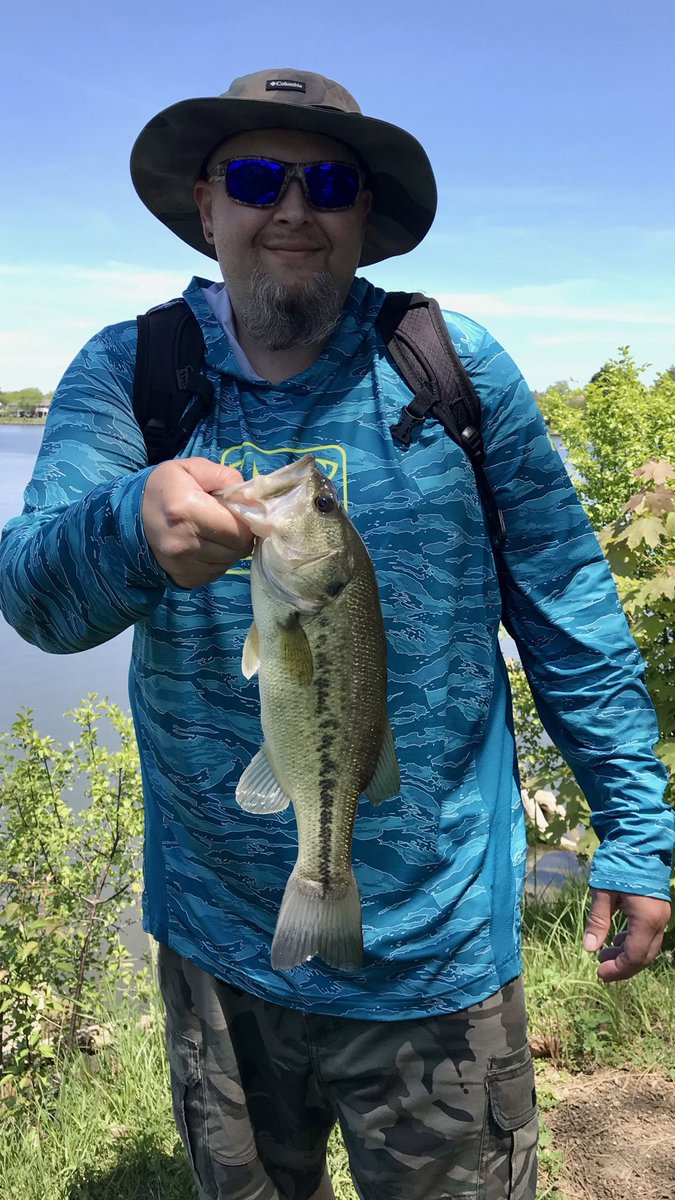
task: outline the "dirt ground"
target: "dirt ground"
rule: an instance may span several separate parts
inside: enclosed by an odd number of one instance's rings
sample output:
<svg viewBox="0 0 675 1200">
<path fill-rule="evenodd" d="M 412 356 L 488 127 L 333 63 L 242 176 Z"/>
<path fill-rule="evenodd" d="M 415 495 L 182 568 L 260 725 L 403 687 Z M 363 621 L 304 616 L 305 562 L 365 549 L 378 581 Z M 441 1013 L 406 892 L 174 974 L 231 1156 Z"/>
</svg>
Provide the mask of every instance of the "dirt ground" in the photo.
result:
<svg viewBox="0 0 675 1200">
<path fill-rule="evenodd" d="M 605 1071 L 592 1074 L 551 1078 L 553 1089 L 562 1102 L 544 1115 L 546 1124 L 551 1132 L 555 1147 L 563 1152 L 562 1192 L 566 1200 L 675 1200 L 675 1083 L 658 1074 L 614 1071 Z"/>
</svg>

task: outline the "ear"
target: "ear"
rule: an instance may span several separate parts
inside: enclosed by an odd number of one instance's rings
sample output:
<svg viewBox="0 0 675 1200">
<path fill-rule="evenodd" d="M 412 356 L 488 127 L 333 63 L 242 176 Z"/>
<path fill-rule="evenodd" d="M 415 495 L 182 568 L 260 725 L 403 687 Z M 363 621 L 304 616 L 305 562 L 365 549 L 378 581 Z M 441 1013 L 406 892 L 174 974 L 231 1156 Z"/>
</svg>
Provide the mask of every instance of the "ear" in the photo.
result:
<svg viewBox="0 0 675 1200">
<path fill-rule="evenodd" d="M 202 180 L 198 180 L 194 187 L 193 192 L 194 199 L 199 211 L 200 216 L 205 239 L 209 242 L 213 242 L 213 226 L 212 209 L 213 187 L 209 181 Z"/>
</svg>

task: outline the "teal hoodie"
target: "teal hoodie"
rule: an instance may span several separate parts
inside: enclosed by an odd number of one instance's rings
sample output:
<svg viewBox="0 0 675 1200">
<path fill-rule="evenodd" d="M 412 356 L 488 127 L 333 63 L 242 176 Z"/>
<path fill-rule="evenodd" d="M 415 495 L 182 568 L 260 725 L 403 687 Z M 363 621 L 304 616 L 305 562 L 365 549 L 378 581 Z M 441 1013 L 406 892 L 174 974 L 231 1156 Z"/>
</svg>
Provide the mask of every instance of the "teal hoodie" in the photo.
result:
<svg viewBox="0 0 675 1200">
<path fill-rule="evenodd" d="M 597 887 L 668 898 L 673 843 L 673 811 L 664 804 L 665 771 L 652 749 L 658 735 L 640 657 L 629 633 L 607 565 L 533 399 L 512 360 L 483 328 L 462 315 L 445 314 L 456 348 L 481 398 L 487 475 L 504 514 L 508 536 L 502 597 L 470 463 L 435 421 L 428 421 L 407 452 L 394 443 L 388 430 L 411 395 L 389 362 L 374 324 L 384 293 L 357 278 L 335 336 L 309 370 L 279 384 L 245 378 L 202 291 L 209 283 L 194 279 L 184 294 L 205 333 L 207 370 L 216 390 L 215 410 L 198 425 L 183 455 L 198 455 L 239 468 L 245 476 L 270 471 L 309 451 L 333 480 L 369 550 L 377 574 L 388 641 L 389 710 L 402 777 L 401 795 L 375 807 L 362 797 L 354 826 L 353 861 L 363 906 L 365 958 L 363 969 L 349 975 L 314 961 L 283 973 L 270 969 L 270 944 L 283 891 L 297 853 L 293 810 L 264 817 L 241 811 L 234 799 L 235 783 L 261 743 L 257 683 L 244 680 L 239 662 L 251 617 L 248 563 L 240 563 L 214 584 L 189 591 L 176 587 L 156 562 L 144 535 L 140 508 L 149 469 L 131 406 L 136 336 L 135 321 L 109 327 L 93 338 L 73 361 L 55 395 L 23 514 L 7 524 L 0 549 L 0 602 L 6 618 L 24 637 L 53 653 L 80 652 L 135 624 L 129 693 L 141 755 L 146 810 L 144 922 L 151 935 L 218 977 L 272 1002 L 357 1018 L 394 1019 L 453 1011 L 484 999 L 520 972 L 520 913 L 526 846 L 508 683 L 498 638 L 500 614 L 517 645 L 546 728 L 571 765 L 591 807 L 599 845 L 590 882 Z"/>
</svg>

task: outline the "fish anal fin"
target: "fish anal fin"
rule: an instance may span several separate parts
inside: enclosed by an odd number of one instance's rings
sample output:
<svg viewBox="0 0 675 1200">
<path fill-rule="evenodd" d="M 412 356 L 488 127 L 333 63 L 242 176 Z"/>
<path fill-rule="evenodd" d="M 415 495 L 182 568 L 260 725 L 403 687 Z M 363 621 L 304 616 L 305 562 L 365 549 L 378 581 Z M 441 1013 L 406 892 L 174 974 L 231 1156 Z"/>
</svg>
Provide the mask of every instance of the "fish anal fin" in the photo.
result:
<svg viewBox="0 0 675 1200">
<path fill-rule="evenodd" d="M 371 780 L 364 790 L 366 796 L 373 804 L 377 804 L 400 793 L 401 784 L 399 768 L 390 723 L 387 721 L 377 764 Z"/>
<path fill-rule="evenodd" d="M 352 871 L 341 889 L 334 889 L 327 894 L 320 884 L 305 878 L 296 865 L 288 881 L 282 902 L 272 945 L 271 963 L 274 970 L 288 970 L 319 956 L 325 963 L 344 971 L 359 970 L 363 961 L 363 941 L 360 898 Z"/>
<path fill-rule="evenodd" d="M 314 669 L 312 653 L 305 631 L 296 618 L 286 624 L 279 626 L 281 660 L 291 680 L 301 686 L 309 685 L 313 679 Z"/>
<path fill-rule="evenodd" d="M 258 672 L 260 664 L 260 657 L 259 634 L 254 621 L 250 627 L 244 645 L 242 656 L 242 672 L 245 678 L 249 679 Z"/>
<path fill-rule="evenodd" d="M 266 753 L 264 744 L 242 773 L 235 792 L 236 802 L 247 812 L 266 814 L 281 811 L 289 805 L 290 799 L 279 783 Z"/>
</svg>

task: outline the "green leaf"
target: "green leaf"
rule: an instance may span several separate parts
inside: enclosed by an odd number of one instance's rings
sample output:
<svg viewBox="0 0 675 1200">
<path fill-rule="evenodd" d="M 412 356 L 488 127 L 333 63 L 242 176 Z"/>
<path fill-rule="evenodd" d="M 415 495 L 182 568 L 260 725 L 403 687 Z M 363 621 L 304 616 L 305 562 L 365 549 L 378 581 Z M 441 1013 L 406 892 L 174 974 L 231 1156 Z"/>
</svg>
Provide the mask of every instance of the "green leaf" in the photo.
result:
<svg viewBox="0 0 675 1200">
<path fill-rule="evenodd" d="M 643 542 L 652 548 L 657 548 L 665 534 L 664 522 L 659 518 L 652 516 L 647 517 L 639 517 L 633 521 L 626 532 L 626 542 L 631 549 L 635 549 Z"/>
<path fill-rule="evenodd" d="M 39 943 L 36 941 L 29 941 L 22 945 L 17 955 L 17 962 L 21 963 L 25 962 L 27 958 L 34 954 L 39 948 Z"/>
<path fill-rule="evenodd" d="M 668 739 L 658 743 L 656 747 L 656 752 L 658 756 L 665 764 L 669 771 L 675 772 L 675 739 Z"/>
<path fill-rule="evenodd" d="M 635 598 L 643 606 L 648 602 L 657 602 L 660 600 L 675 600 L 675 576 L 660 575 L 649 581 L 636 590 Z"/>
</svg>

